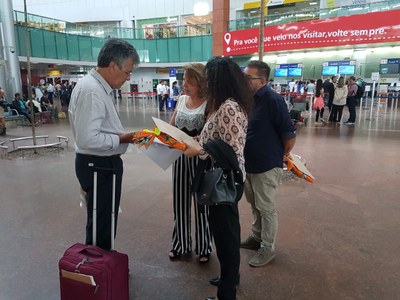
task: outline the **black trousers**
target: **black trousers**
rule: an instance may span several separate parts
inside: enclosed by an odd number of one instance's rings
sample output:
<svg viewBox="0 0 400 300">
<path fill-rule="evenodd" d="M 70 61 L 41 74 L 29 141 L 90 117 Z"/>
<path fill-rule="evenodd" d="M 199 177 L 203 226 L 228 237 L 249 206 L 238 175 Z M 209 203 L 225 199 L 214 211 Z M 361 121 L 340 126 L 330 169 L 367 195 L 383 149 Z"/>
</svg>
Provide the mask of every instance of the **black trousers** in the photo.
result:
<svg viewBox="0 0 400 300">
<path fill-rule="evenodd" d="M 160 111 L 164 110 L 164 104 L 165 100 L 164 95 L 159 94 L 158 97 L 159 105 L 159 109 Z"/>
<path fill-rule="evenodd" d="M 87 194 L 87 212 L 86 235 L 86 245 L 93 245 L 92 233 L 93 215 L 93 167 L 88 166 L 91 162 L 95 167 L 99 168 L 114 169 L 116 176 L 115 221 L 115 234 L 117 229 L 117 225 L 118 213 L 120 201 L 123 169 L 123 162 L 119 155 L 105 157 L 89 155 L 76 154 L 75 165 L 76 175 L 82 188 Z M 97 170 L 98 174 L 97 179 L 97 224 L 96 245 L 101 248 L 107 250 L 111 250 L 111 223 L 112 201 L 112 184 L 113 172 L 106 170 Z"/>
<path fill-rule="evenodd" d="M 356 119 L 356 100 L 354 96 L 352 96 L 347 98 L 347 104 L 349 111 L 350 116 L 349 117 L 348 122 L 350 122 L 354 123 Z"/>
<path fill-rule="evenodd" d="M 238 208 L 237 203 L 233 205 L 215 205 L 209 207 L 209 220 L 211 229 L 216 247 L 217 254 L 220 264 L 220 283 L 218 287 L 218 291 L 217 296 L 219 300 L 232 300 L 236 299 L 236 284 L 238 280 L 240 261 L 240 228 Z"/>
<path fill-rule="evenodd" d="M 335 122 L 339 122 L 341 121 L 344 105 L 337 105 L 333 104 L 330 120 L 328 121 Z"/>
</svg>

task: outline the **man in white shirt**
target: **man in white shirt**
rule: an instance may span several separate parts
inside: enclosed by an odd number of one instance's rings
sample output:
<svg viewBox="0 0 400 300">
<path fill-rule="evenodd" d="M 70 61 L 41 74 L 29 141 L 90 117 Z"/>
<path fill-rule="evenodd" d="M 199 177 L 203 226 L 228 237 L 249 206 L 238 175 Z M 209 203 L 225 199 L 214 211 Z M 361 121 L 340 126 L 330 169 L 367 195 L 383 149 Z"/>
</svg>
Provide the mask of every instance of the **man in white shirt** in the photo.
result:
<svg viewBox="0 0 400 300">
<path fill-rule="evenodd" d="M 157 86 L 157 95 L 159 103 L 159 111 L 164 111 L 164 96 L 166 92 L 165 87 L 164 81 L 160 81 L 158 85 Z"/>
<path fill-rule="evenodd" d="M 53 98 L 54 90 L 54 86 L 49 82 L 46 90 L 48 93 L 49 99 L 51 104 L 53 105 Z"/>
<path fill-rule="evenodd" d="M 289 92 L 291 93 L 294 92 L 295 82 L 293 78 L 288 84 L 289 88 Z"/>
<path fill-rule="evenodd" d="M 92 236 L 93 184 L 93 172 L 95 167 L 98 171 L 97 204 L 97 246 L 107 250 L 111 249 L 111 206 L 113 173 L 116 173 L 115 202 L 115 211 L 118 211 L 121 194 L 123 163 L 120 156 L 125 153 L 133 137 L 133 133 L 125 133 L 118 112 L 119 108 L 113 91 L 120 88 L 125 82 L 130 79 L 131 73 L 139 62 L 139 57 L 134 47 L 126 41 L 119 39 L 108 39 L 99 53 L 97 64 L 97 69 L 92 69 L 89 74 L 79 81 L 73 90 L 68 110 L 70 122 L 75 140 L 76 159 L 75 164 L 76 175 L 82 188 L 86 193 L 87 207 L 86 242 L 89 246 L 93 243 Z M 115 214 L 115 231 L 117 223 L 118 214 Z"/>
</svg>

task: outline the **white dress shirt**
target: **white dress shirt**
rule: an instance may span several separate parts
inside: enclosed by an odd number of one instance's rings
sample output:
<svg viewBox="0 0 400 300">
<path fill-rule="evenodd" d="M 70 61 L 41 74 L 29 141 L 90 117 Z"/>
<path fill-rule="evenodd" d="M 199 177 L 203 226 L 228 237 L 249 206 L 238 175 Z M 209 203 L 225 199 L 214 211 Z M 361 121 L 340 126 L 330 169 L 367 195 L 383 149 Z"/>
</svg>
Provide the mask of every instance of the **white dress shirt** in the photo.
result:
<svg viewBox="0 0 400 300">
<path fill-rule="evenodd" d="M 77 153 L 100 156 L 110 156 L 125 153 L 129 144 L 125 143 L 120 144 L 119 139 L 119 135 L 125 133 L 118 112 L 118 104 L 114 97 L 113 90 L 100 74 L 93 68 L 89 74 L 79 81 L 73 90 L 68 110 L 70 122 L 75 140 L 75 149 Z"/>
</svg>

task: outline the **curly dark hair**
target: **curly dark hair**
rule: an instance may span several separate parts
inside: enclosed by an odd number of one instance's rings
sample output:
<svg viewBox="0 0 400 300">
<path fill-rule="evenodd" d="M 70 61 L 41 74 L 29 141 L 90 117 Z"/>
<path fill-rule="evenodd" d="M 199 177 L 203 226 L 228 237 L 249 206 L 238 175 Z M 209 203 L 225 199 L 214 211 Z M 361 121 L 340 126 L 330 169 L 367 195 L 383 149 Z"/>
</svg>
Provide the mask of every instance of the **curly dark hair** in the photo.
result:
<svg viewBox="0 0 400 300">
<path fill-rule="evenodd" d="M 323 84 L 322 79 L 318 79 L 316 85 L 316 90 L 315 88 L 316 93 L 315 95 L 316 97 L 320 97 L 321 95 L 321 91 L 323 87 Z"/>
<path fill-rule="evenodd" d="M 206 74 L 207 94 L 207 111 L 210 113 L 218 110 L 221 105 L 229 98 L 233 98 L 243 109 L 248 115 L 252 106 L 253 99 L 249 84 L 245 77 L 244 73 L 236 62 L 229 58 L 223 57 L 214 57 L 208 61 L 205 67 Z"/>
</svg>

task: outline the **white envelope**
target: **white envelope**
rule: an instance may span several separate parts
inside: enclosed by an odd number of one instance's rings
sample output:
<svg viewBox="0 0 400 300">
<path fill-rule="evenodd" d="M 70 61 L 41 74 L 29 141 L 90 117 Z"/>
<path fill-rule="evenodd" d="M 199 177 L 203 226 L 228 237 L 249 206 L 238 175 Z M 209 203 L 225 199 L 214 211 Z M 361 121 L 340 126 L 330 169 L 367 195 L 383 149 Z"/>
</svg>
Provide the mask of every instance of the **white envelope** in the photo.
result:
<svg viewBox="0 0 400 300">
<path fill-rule="evenodd" d="M 177 159 L 184 153 L 177 149 L 173 149 L 169 148 L 169 146 L 164 144 L 156 138 L 155 138 L 152 144 L 146 149 L 144 146 L 140 148 L 141 152 L 153 161 L 160 167 L 165 170 Z"/>
</svg>

